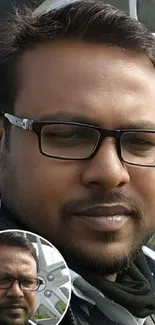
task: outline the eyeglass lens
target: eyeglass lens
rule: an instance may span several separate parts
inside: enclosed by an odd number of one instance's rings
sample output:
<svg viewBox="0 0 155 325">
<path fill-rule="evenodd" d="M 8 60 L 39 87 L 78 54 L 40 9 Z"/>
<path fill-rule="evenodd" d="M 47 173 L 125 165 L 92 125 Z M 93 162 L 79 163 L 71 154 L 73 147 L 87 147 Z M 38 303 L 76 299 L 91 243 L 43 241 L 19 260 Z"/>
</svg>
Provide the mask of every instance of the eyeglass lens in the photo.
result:
<svg viewBox="0 0 155 325">
<path fill-rule="evenodd" d="M 37 290 L 39 285 L 39 280 L 38 278 L 28 277 L 22 277 L 18 278 L 10 276 L 2 275 L 0 275 L 0 288 L 2 289 L 6 289 L 10 288 L 15 280 L 18 280 L 20 285 L 21 289 L 28 290 Z"/>
<path fill-rule="evenodd" d="M 100 133 L 98 130 L 88 127 L 70 124 L 66 124 L 56 123 L 58 124 L 47 125 L 43 126 L 41 133 L 41 143 L 42 151 L 46 154 L 50 156 L 54 156 L 62 158 L 77 159 L 84 159 L 90 156 L 95 150 L 98 144 L 100 137 Z M 121 155 L 123 160 L 128 163 L 151 166 L 151 165 L 155 165 L 155 133 L 146 131 L 142 132 L 141 131 L 129 132 L 126 131 L 121 135 L 120 142 Z"/>
</svg>

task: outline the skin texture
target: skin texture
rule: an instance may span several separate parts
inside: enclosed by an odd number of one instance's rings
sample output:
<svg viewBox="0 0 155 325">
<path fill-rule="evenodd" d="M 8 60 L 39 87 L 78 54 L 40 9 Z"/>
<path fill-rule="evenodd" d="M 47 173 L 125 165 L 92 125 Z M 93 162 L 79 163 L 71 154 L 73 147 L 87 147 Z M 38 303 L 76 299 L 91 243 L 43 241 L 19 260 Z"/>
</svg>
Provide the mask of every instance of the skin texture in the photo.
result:
<svg viewBox="0 0 155 325">
<path fill-rule="evenodd" d="M 4 325 L 22 325 L 27 324 L 27 320 L 31 317 L 35 309 L 36 301 L 36 292 L 25 291 L 21 290 L 18 281 L 15 281 L 12 286 L 8 289 L 0 289 L 0 323 Z M 13 276 L 37 276 L 36 263 L 34 259 L 29 252 L 25 250 L 18 247 L 12 247 L 2 245 L 4 246 L 0 246 L 0 274 L 7 274 Z M 12 310 L 12 305 L 21 305 L 20 310 Z"/>
<path fill-rule="evenodd" d="M 104 274 L 112 274 L 122 268 L 155 230 L 155 185 L 155 168 L 145 168 L 126 165 L 119 160 L 117 153 L 115 139 L 109 137 L 104 140 L 98 152 L 94 158 L 86 161 L 66 161 L 48 158 L 39 153 L 37 136 L 32 132 L 26 132 L 12 125 L 10 137 L 10 150 L 6 150 L 4 145 L 5 133 L 3 133 L 1 144 L 1 169 L 0 178 L 2 199 L 9 209 L 13 212 L 33 231 L 37 232 L 55 244 L 70 265 L 79 268 L 79 265 L 97 271 L 101 269 Z M 155 71 L 149 60 L 142 55 L 129 50 L 125 51 L 117 48 L 98 44 L 92 44 L 66 41 L 39 46 L 35 50 L 25 52 L 19 67 L 20 75 L 20 87 L 15 105 L 15 115 L 36 120 L 42 119 L 46 115 L 52 115 L 51 119 L 76 120 L 84 120 L 92 124 L 96 124 L 103 128 L 110 129 L 137 127 L 144 123 L 146 128 L 152 128 L 151 122 L 155 120 L 155 93 L 154 89 L 155 79 Z M 133 214 L 120 230 L 108 233 L 94 227 L 86 220 L 78 218 L 75 214 L 77 207 L 83 208 L 99 204 L 108 207 L 116 203 L 126 205 Z"/>
</svg>

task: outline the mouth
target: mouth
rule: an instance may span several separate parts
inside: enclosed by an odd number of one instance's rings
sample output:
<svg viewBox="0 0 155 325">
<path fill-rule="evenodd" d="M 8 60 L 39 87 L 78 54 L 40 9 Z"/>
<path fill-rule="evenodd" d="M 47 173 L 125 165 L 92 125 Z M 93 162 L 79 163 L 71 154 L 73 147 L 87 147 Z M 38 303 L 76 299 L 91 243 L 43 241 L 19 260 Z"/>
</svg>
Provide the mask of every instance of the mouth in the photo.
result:
<svg viewBox="0 0 155 325">
<path fill-rule="evenodd" d="M 94 230 L 103 231 L 107 232 L 120 230 L 125 224 L 129 219 L 133 218 L 133 211 L 127 207 L 123 205 L 113 204 L 114 205 L 94 206 L 89 208 L 82 211 L 77 211 L 74 215 L 82 220 L 89 227 L 93 229 Z"/>
<path fill-rule="evenodd" d="M 18 316 L 25 312 L 25 307 L 21 305 L 8 305 L 4 307 L 4 311 L 5 309 L 9 314 L 13 314 L 15 317 L 15 315 Z"/>
</svg>

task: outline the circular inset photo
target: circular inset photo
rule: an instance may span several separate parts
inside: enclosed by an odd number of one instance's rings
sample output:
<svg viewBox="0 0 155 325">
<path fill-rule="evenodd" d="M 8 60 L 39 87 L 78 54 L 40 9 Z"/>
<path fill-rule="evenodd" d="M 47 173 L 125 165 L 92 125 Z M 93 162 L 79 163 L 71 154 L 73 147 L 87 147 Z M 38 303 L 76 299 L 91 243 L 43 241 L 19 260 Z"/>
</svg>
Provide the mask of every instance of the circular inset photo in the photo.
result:
<svg viewBox="0 0 155 325">
<path fill-rule="evenodd" d="M 44 325 L 56 325 L 60 323 L 66 312 L 70 301 L 71 293 L 71 282 L 69 270 L 63 257 L 55 247 L 45 239 L 33 233 L 19 230 L 8 230 L 0 232 L 0 324 L 10 325 L 22 325 L 29 324 L 33 325 L 37 324 Z"/>
</svg>

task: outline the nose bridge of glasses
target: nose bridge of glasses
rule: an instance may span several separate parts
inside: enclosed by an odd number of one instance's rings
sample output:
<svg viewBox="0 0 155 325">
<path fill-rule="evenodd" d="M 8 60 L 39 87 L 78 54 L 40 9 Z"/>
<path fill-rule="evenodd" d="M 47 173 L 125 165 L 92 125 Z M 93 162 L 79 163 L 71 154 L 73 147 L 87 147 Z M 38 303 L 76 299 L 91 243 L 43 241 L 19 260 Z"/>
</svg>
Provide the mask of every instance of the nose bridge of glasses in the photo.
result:
<svg viewBox="0 0 155 325">
<path fill-rule="evenodd" d="M 7 289 L 13 288 L 11 287 L 16 287 L 17 285 L 18 289 L 20 288 L 21 290 L 21 286 L 20 279 L 19 277 L 13 277 L 9 288 Z"/>
<path fill-rule="evenodd" d="M 100 139 L 100 141 L 102 141 L 107 137 L 111 137 L 116 139 L 117 140 L 120 136 L 120 131 L 118 130 L 112 130 L 104 129 L 100 129 L 100 136 L 101 134 Z"/>
<path fill-rule="evenodd" d="M 95 150 L 94 153 L 95 154 L 97 153 L 101 145 L 103 140 L 108 137 L 116 139 L 116 150 L 119 157 L 119 158 L 121 157 L 120 154 L 120 145 L 118 140 L 120 140 L 121 132 L 120 130 L 112 130 L 99 128 L 98 130 L 100 134 L 100 137 L 98 139 L 98 145 L 97 145 Z"/>
</svg>

